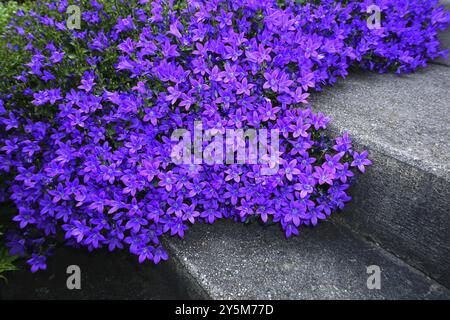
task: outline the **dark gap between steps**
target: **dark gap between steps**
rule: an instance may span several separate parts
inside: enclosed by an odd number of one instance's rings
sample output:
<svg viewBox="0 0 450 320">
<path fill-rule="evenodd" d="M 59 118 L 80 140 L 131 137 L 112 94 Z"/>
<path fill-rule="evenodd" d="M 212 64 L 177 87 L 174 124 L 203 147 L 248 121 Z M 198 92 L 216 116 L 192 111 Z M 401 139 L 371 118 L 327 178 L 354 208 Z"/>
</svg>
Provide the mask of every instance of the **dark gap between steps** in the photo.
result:
<svg viewBox="0 0 450 320">
<path fill-rule="evenodd" d="M 0 299 L 48 299 L 52 300 L 65 299 L 189 299 L 188 288 L 185 281 L 176 272 L 171 260 L 155 265 L 148 263 L 139 264 L 136 257 L 125 251 L 110 252 L 103 250 L 96 252 L 88 252 L 86 248 L 77 249 L 61 246 L 55 250 L 55 255 L 49 258 L 47 270 L 32 274 L 24 263 L 19 263 L 20 270 L 6 273 L 8 284 L 0 279 Z M 81 290 L 69 290 L 66 284 L 67 278 L 71 275 L 66 273 L 69 265 L 78 265 L 81 270 Z"/>
</svg>

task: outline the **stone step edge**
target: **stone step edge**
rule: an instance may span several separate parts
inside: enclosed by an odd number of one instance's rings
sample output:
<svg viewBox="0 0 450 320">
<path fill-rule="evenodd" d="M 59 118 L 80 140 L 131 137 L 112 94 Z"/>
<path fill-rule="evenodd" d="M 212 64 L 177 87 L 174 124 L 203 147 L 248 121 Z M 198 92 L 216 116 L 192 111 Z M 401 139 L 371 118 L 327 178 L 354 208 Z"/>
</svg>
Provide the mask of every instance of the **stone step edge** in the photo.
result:
<svg viewBox="0 0 450 320">
<path fill-rule="evenodd" d="M 368 150 L 370 159 L 370 154 L 376 152 L 378 157 L 383 157 L 392 161 L 394 161 L 404 166 L 408 166 L 417 171 L 417 172 L 421 172 L 425 175 L 430 175 L 434 177 L 435 181 L 440 181 L 450 187 L 450 181 L 444 177 L 437 174 L 434 170 L 430 170 L 410 161 L 404 161 L 400 156 L 398 157 L 386 151 L 384 147 L 375 140 L 369 141 L 353 136 L 352 138 L 354 149 L 359 151 L 364 150 Z M 335 219 L 334 222 L 352 230 L 353 233 L 359 234 L 361 238 L 366 239 L 370 238 L 372 243 L 375 243 L 386 251 L 403 261 L 417 270 L 418 270 L 440 284 L 450 289 L 450 286 L 442 284 L 439 280 L 433 277 L 428 270 L 419 268 L 416 263 L 400 252 L 389 249 L 389 246 L 383 245 L 383 242 L 378 242 L 368 234 L 360 230 L 356 230 L 352 229 L 351 225 L 347 224 L 345 218 L 341 219 Z M 330 136 L 338 136 L 343 134 L 344 130 L 337 128 L 331 121 L 327 129 Z M 407 178 L 403 178 L 400 174 L 398 179 L 404 179 L 408 180 Z M 357 187 L 358 182 L 357 180 L 353 187 Z M 449 65 L 444 67 L 450 67 Z"/>
<path fill-rule="evenodd" d="M 187 288 L 192 299 L 209 300 L 213 299 L 207 289 L 202 285 L 200 280 L 193 273 L 190 267 L 185 263 L 183 258 L 179 256 L 179 253 L 175 246 L 171 244 L 172 236 L 167 236 L 161 240 L 169 254 L 169 259 L 172 259 L 171 266 L 172 270 L 176 273 L 183 285 L 189 287 Z M 363 243 L 374 250 L 378 251 L 379 254 L 384 256 L 394 264 L 399 267 L 403 267 L 429 282 L 444 292 L 450 297 L 450 289 L 408 263 L 387 250 L 375 241 L 372 239 L 365 237 L 361 234 L 353 230 L 347 225 L 335 222 L 331 219 L 329 221 L 343 232 L 351 234 Z M 284 239 L 284 241 L 289 241 L 289 239 Z M 182 241 L 187 241 L 186 239 L 182 239 Z"/>
<path fill-rule="evenodd" d="M 338 221 L 331 216 L 330 222 L 346 231 L 351 233 L 363 242 L 373 247 L 377 248 L 380 252 L 398 265 L 402 265 L 406 267 L 411 271 L 426 279 L 444 289 L 450 293 L 450 287 L 440 282 L 439 280 L 435 279 L 424 271 L 416 267 L 404 257 L 403 257 L 396 252 L 388 249 L 369 235 L 365 234 L 353 229 L 353 228 L 345 223 L 344 219 L 339 219 Z"/>
</svg>

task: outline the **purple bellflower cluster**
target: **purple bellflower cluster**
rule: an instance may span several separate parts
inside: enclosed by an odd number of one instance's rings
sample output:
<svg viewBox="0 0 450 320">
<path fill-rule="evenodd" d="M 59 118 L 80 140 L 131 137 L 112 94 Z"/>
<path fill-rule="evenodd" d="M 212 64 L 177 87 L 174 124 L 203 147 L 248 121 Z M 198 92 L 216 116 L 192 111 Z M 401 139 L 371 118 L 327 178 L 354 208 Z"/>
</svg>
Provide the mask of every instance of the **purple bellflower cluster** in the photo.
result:
<svg viewBox="0 0 450 320">
<path fill-rule="evenodd" d="M 9 56 L 9 65 L 0 71 L 0 200 L 14 202 L 18 212 L 12 218 L 18 228 L 7 235 L 10 253 L 28 257 L 33 272 L 46 267 L 47 248 L 56 239 L 72 246 L 84 246 L 91 250 L 102 248 L 125 249 L 138 256 L 140 262 L 150 260 L 157 263 L 169 257 L 159 241 L 163 233 L 183 237 L 189 226 L 196 223 L 212 223 L 222 217 L 242 222 L 256 220 L 281 225 L 287 237 L 298 234 L 301 226 L 313 226 L 344 206 L 351 198 L 347 192 L 356 173 L 371 164 L 366 151 L 355 152 L 349 135 L 330 139 L 325 130 L 330 119 L 321 113 L 313 113 L 308 104 L 309 93 L 346 76 L 350 67 L 387 72 L 410 72 L 447 53 L 439 48 L 437 32 L 446 27 L 450 19 L 437 0 L 417 1 L 396 0 L 336 1 L 209 0 L 165 1 L 80 1 L 82 27 L 70 30 L 66 23 L 68 2 L 64 1 L 38 2 L 26 11 L 19 11 L 2 36 L 2 51 Z M 170 156 L 174 145 L 170 134 L 181 127 L 193 131 L 195 121 L 202 121 L 204 128 L 224 133 L 227 129 L 278 129 L 281 163 L 275 175 L 261 175 L 261 164 L 174 164 Z M 367 7 L 377 4 L 382 12 L 381 28 L 369 29 Z"/>
</svg>

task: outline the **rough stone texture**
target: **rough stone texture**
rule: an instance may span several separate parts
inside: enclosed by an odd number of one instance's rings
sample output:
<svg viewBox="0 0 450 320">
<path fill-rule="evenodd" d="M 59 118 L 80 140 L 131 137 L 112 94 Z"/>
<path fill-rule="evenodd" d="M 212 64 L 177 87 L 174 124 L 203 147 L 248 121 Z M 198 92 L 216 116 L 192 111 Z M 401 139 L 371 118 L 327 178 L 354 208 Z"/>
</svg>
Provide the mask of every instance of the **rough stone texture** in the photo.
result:
<svg viewBox="0 0 450 320">
<path fill-rule="evenodd" d="M 196 225 L 191 228 L 185 240 L 170 238 L 165 241 L 173 255 L 177 256 L 188 274 L 214 299 L 446 299 L 450 298 L 449 291 L 376 246 L 358 238 L 343 227 L 326 222 L 314 229 L 303 228 L 300 236 L 287 240 L 277 227 L 264 227 L 254 224 L 248 226 L 230 221 L 221 221 L 211 225 Z M 371 265 L 378 265 L 381 269 L 381 290 L 368 290 L 367 285 L 367 268 Z"/>
<path fill-rule="evenodd" d="M 442 31 L 441 31 L 439 35 L 439 39 L 441 42 L 442 48 L 450 50 L 450 28 L 446 29 L 448 30 Z M 436 62 L 449 66 L 450 66 L 450 52 L 448 56 L 449 59 L 445 59 L 439 58 L 441 59 L 436 60 Z M 440 2 L 445 5 L 446 9 L 446 10 L 450 12 L 450 0 L 441 0 Z"/>
<path fill-rule="evenodd" d="M 176 272 L 172 260 L 155 265 L 151 263 L 138 264 L 136 257 L 127 252 L 110 253 L 105 251 L 88 252 L 88 250 L 60 247 L 53 258 L 48 258 L 48 269 L 32 274 L 27 266 L 21 264 L 20 271 L 9 272 L 4 275 L 9 279 L 7 284 L 0 278 L 0 300 L 21 299 L 102 299 L 186 299 L 195 296 L 190 292 L 192 287 L 187 285 L 185 279 Z M 81 290 L 68 290 L 66 285 L 67 277 L 66 270 L 69 265 L 78 265 L 81 270 Z"/>
<path fill-rule="evenodd" d="M 330 130 L 334 133 L 348 132 L 354 140 L 358 149 L 367 148 L 374 164 L 365 175 L 359 176 L 352 192 L 354 200 L 346 209 L 345 217 L 338 219 L 364 235 L 370 237 L 395 254 L 445 285 L 450 287 L 450 103 L 450 68 L 434 65 L 424 71 L 405 76 L 369 74 L 355 74 L 313 97 L 312 106 L 331 117 Z"/>
</svg>

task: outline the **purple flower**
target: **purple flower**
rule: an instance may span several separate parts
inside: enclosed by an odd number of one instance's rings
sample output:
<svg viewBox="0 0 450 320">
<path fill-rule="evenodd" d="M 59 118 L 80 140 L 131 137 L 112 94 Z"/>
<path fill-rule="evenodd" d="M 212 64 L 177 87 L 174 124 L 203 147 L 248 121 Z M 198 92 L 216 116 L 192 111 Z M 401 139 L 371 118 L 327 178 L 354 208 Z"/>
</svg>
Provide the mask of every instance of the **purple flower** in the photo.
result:
<svg viewBox="0 0 450 320">
<path fill-rule="evenodd" d="M 333 149 L 339 152 L 346 152 L 351 150 L 352 146 L 352 142 L 347 132 L 345 132 L 343 136 L 344 137 L 337 137 L 336 140 L 336 144 L 337 145 L 333 146 Z"/>
<path fill-rule="evenodd" d="M 28 264 L 31 265 L 31 272 L 34 273 L 38 271 L 39 270 L 45 270 L 47 266 L 46 263 L 46 257 L 41 255 L 33 254 L 32 253 L 32 258 L 28 260 L 27 261 Z"/>
<path fill-rule="evenodd" d="M 299 232 L 297 227 L 291 223 L 289 223 L 284 227 L 285 231 L 285 234 L 287 238 L 289 238 L 293 235 L 299 235 Z"/>
<path fill-rule="evenodd" d="M 94 74 L 93 72 L 85 72 L 81 80 L 81 85 L 77 88 L 87 91 L 85 92 L 90 92 L 95 84 L 94 79 L 95 79 Z"/>
<path fill-rule="evenodd" d="M 259 44 L 258 49 L 257 51 L 248 51 L 246 52 L 246 56 L 249 60 L 250 61 L 258 64 L 262 64 L 265 61 L 270 62 L 271 60 L 270 52 L 272 51 L 272 48 L 265 48 L 263 44 Z"/>
<path fill-rule="evenodd" d="M 92 246 L 94 248 L 99 248 L 101 247 L 101 243 L 105 240 L 105 238 L 99 231 L 94 229 L 95 230 L 90 230 L 87 234 L 85 241 L 84 239 L 84 244 Z"/>
<path fill-rule="evenodd" d="M 291 125 L 290 128 L 293 132 L 293 136 L 294 138 L 301 137 L 308 137 L 308 135 L 307 131 L 310 127 L 311 126 L 310 124 L 306 124 L 302 121 L 304 120 L 300 118 L 296 121 L 295 125 Z"/>
<path fill-rule="evenodd" d="M 159 176 L 160 179 L 159 186 L 164 187 L 167 191 L 171 191 L 173 186 L 176 182 L 177 177 L 171 172 L 167 172 L 169 173 L 161 173 Z"/>
<path fill-rule="evenodd" d="M 295 103 L 301 103 L 306 104 L 307 102 L 307 100 L 305 100 L 309 97 L 309 93 L 304 93 L 302 89 L 302 87 L 298 87 L 295 91 L 291 93 L 293 99 Z"/>
<path fill-rule="evenodd" d="M 327 168 L 317 167 L 315 167 L 315 172 L 313 173 L 313 177 L 316 178 L 319 184 L 322 185 L 326 183 L 326 184 L 333 185 L 333 179 L 335 175 L 332 171 Z"/>
<path fill-rule="evenodd" d="M 49 194 L 54 197 L 53 198 L 52 202 L 57 203 L 62 200 L 70 200 L 70 196 L 66 189 L 65 189 L 61 183 L 60 182 L 55 190 L 48 190 L 48 194 Z"/>
<path fill-rule="evenodd" d="M 168 202 L 169 207 L 167 210 L 167 214 L 174 214 L 178 217 L 182 217 L 184 209 L 183 203 L 184 199 L 180 196 L 175 199 L 170 199 L 172 198 L 167 199 L 167 204 Z"/>
<path fill-rule="evenodd" d="M 270 89 L 275 92 L 278 92 L 278 87 L 279 83 L 278 78 L 280 70 L 278 69 L 276 69 L 271 72 L 268 72 L 264 73 L 264 77 L 266 80 L 266 81 L 263 86 L 264 89 Z"/>
<path fill-rule="evenodd" d="M 299 183 L 295 184 L 294 187 L 296 190 L 300 191 L 300 194 L 301 198 L 305 198 L 308 194 L 312 194 L 313 193 L 315 189 L 316 181 L 312 176 L 303 174 L 299 176 Z"/>
<path fill-rule="evenodd" d="M 182 218 L 183 220 L 187 220 L 193 224 L 195 223 L 195 218 L 199 217 L 200 215 L 200 213 L 199 212 L 195 210 L 196 206 L 196 204 L 193 204 L 189 206 L 185 204 L 183 204 L 183 209 L 184 213 Z"/>
<path fill-rule="evenodd" d="M 152 247 L 142 246 L 137 252 L 137 253 L 139 256 L 139 263 L 143 263 L 146 260 L 152 260 L 154 259 Z"/>
<path fill-rule="evenodd" d="M 298 175 L 302 172 L 297 168 L 297 161 L 296 159 L 289 161 L 289 164 L 286 160 L 283 164 L 284 169 L 283 170 L 284 174 L 289 181 L 292 181 L 294 175 Z"/>
<path fill-rule="evenodd" d="M 160 246 L 156 248 L 153 253 L 153 260 L 155 264 L 157 264 L 162 260 L 168 260 L 168 255 L 164 249 Z"/>
<path fill-rule="evenodd" d="M 22 212 L 14 217 L 13 220 L 14 221 L 19 222 L 19 225 L 21 229 L 25 228 L 28 224 L 32 224 L 36 223 L 36 220 L 34 216 L 33 215 L 33 210 L 27 209 L 23 210 L 22 211 Z"/>
<path fill-rule="evenodd" d="M 301 219 L 305 211 L 305 207 L 299 202 L 292 201 L 294 202 L 290 202 L 290 205 L 288 209 L 287 207 L 286 213 L 284 216 L 284 221 L 288 223 L 293 223 L 295 227 L 299 227 L 301 223 Z"/>
<path fill-rule="evenodd" d="M 307 219 L 309 219 L 314 226 L 317 225 L 318 221 L 318 220 L 322 220 L 326 219 L 326 215 L 323 212 L 323 207 L 319 205 L 320 206 L 308 208 L 310 209 L 308 210 L 307 215 Z"/>
<path fill-rule="evenodd" d="M 174 219 L 172 219 L 167 223 L 164 226 L 164 232 L 167 232 L 168 230 L 172 231 L 169 233 L 173 236 L 177 234 L 178 236 L 183 237 L 184 237 L 184 233 L 187 229 L 187 226 L 184 225 L 182 219 L 178 218 Z"/>
<path fill-rule="evenodd" d="M 247 78 L 244 78 L 241 83 L 237 82 L 236 85 L 236 94 L 244 94 L 250 96 L 250 91 L 254 86 L 253 84 L 249 84 Z"/>
<path fill-rule="evenodd" d="M 172 45 L 169 39 L 166 39 L 161 49 L 162 50 L 162 54 L 167 58 L 175 57 L 179 56 L 178 50 L 176 45 Z"/>
<path fill-rule="evenodd" d="M 341 164 L 340 161 L 341 159 L 344 155 L 344 151 L 333 156 L 326 154 L 325 157 L 325 161 L 323 165 L 323 167 L 333 172 L 336 172 L 336 170 L 342 170 L 343 168 L 342 162 Z"/>
<path fill-rule="evenodd" d="M 349 163 L 344 163 L 343 167 L 339 170 L 336 171 L 336 178 L 341 180 L 340 181 L 343 183 L 347 183 L 348 179 L 354 176 L 353 172 L 350 170 L 349 169 Z"/>
<path fill-rule="evenodd" d="M 303 225 L 312 226 L 345 205 L 351 198 L 347 193 L 355 172 L 370 164 L 366 152 L 354 153 L 349 135 L 330 137 L 326 130 L 330 119 L 320 112 L 316 114 L 306 104 L 311 90 L 318 91 L 346 76 L 350 66 L 379 71 L 410 72 L 442 54 L 435 35 L 448 24 L 447 14 L 428 2 L 410 2 L 407 8 L 401 3 L 389 0 L 385 9 L 387 30 L 367 30 L 365 9 L 368 3 L 324 1 L 281 5 L 277 1 L 259 2 L 187 2 L 181 7 L 174 2 L 140 0 L 135 3 L 102 4 L 93 0 L 83 10 L 83 29 L 69 31 L 64 24 L 66 4 L 31 5 L 29 12 L 20 11 L 5 31 L 5 53 L 20 59 L 5 73 L 0 92 L 0 170 L 5 174 L 0 199 L 14 202 L 19 211 L 14 215 L 16 240 L 11 236 L 8 246 L 14 253 L 43 252 L 64 231 L 64 242 L 93 250 L 107 246 L 109 250 L 126 248 L 142 262 L 148 260 L 157 263 L 168 258 L 159 238 L 164 233 L 183 238 L 189 226 L 198 222 L 211 223 L 220 220 L 277 222 L 288 237 L 298 234 Z M 229 129 L 268 130 L 267 142 L 258 135 L 258 158 L 256 163 L 205 163 L 205 148 L 224 145 L 236 151 L 249 149 L 251 141 L 246 137 L 221 142 L 219 137 L 202 138 L 200 164 L 197 153 L 192 164 L 174 164 L 171 157 L 174 146 L 170 136 L 177 129 L 226 134 Z M 279 130 L 279 149 L 275 148 L 272 130 Z M 270 162 L 270 155 L 280 155 L 280 162 Z M 269 175 L 262 174 L 267 167 L 274 169 Z M 203 128 L 199 129 L 195 121 L 201 121 Z"/>
<path fill-rule="evenodd" d="M 351 164 L 352 167 L 358 167 L 359 170 L 364 173 L 365 171 L 365 166 L 370 166 L 372 163 L 372 161 L 368 159 L 367 160 L 368 152 L 366 151 L 364 151 L 359 154 L 358 152 L 353 152 L 353 159 L 354 159 Z"/>
<path fill-rule="evenodd" d="M 217 210 L 218 209 L 213 207 L 207 209 L 200 214 L 200 217 L 205 218 L 208 223 L 212 224 L 216 219 L 221 218 L 222 218 L 222 214 L 221 212 Z"/>
<path fill-rule="evenodd" d="M 128 221 L 125 226 L 126 229 L 130 229 L 135 233 L 139 232 L 139 231 L 141 228 L 141 226 L 144 226 L 148 224 L 148 221 L 145 219 L 137 215 L 132 215 L 132 217 Z"/>
</svg>

